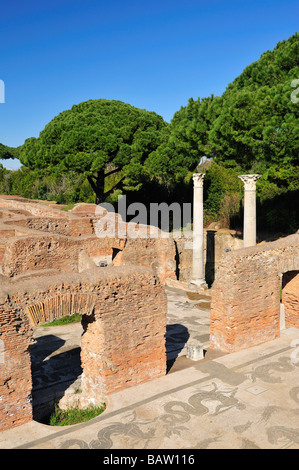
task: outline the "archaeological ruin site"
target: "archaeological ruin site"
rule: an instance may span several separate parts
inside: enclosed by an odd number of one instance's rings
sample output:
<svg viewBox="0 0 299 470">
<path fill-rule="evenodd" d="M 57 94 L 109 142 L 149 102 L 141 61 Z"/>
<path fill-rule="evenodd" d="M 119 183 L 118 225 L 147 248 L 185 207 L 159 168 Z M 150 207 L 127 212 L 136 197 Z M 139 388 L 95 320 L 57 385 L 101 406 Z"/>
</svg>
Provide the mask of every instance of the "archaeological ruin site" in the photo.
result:
<svg viewBox="0 0 299 470">
<path fill-rule="evenodd" d="M 32 367 L 30 351 L 34 344 L 34 329 L 54 319 L 78 313 L 82 315 L 81 359 L 80 406 L 105 402 L 112 393 L 164 376 L 167 372 L 167 357 L 165 340 L 167 305 L 166 286 L 204 294 L 210 303 L 210 321 L 209 350 L 231 353 L 278 338 L 282 328 L 299 328 L 299 232 L 271 242 L 255 243 L 254 185 L 256 179 L 242 177 L 245 184 L 245 204 L 244 237 L 230 230 L 202 229 L 202 177 L 194 175 L 194 233 L 165 237 L 127 237 L 125 233 L 121 236 L 98 237 L 97 224 L 105 214 L 98 213 L 94 204 L 78 204 L 69 212 L 55 204 L 24 199 L 16 196 L 0 196 L 0 337 L 1 341 L 0 382 L 0 431 L 5 431 L 33 420 L 32 391 Z"/>
</svg>

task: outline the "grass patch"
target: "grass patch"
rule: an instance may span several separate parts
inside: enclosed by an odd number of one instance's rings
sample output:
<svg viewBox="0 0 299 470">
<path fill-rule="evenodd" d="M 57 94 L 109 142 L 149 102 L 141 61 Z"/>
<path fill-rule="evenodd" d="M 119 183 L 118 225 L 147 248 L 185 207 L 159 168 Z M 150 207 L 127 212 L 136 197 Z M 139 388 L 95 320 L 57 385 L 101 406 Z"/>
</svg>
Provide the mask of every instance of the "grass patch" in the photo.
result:
<svg viewBox="0 0 299 470">
<path fill-rule="evenodd" d="M 62 207 L 61 210 L 64 211 L 68 211 L 72 210 L 75 206 L 75 203 L 69 203 L 64 206 L 66 207 Z"/>
<path fill-rule="evenodd" d="M 89 420 L 103 413 L 106 407 L 104 403 L 100 406 L 90 406 L 84 409 L 74 408 L 70 408 L 66 410 L 61 410 L 56 404 L 54 412 L 51 415 L 49 419 L 49 425 L 54 426 L 62 426 L 78 424 Z"/>
<path fill-rule="evenodd" d="M 73 315 L 65 316 L 47 323 L 40 325 L 44 327 L 47 326 L 52 326 L 63 325 L 71 323 L 80 322 L 82 318 L 82 315 L 80 314 L 75 314 Z"/>
</svg>

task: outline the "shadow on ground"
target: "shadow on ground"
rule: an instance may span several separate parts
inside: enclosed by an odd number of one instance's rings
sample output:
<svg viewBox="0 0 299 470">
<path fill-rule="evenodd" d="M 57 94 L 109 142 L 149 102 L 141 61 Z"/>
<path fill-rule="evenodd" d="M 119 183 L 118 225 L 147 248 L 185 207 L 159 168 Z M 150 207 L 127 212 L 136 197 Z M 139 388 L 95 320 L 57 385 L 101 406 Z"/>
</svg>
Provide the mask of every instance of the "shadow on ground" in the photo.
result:
<svg viewBox="0 0 299 470">
<path fill-rule="evenodd" d="M 35 420 L 44 422 L 54 409 L 56 403 L 64 394 L 66 389 L 80 376 L 82 372 L 80 355 L 81 349 L 79 346 L 66 346 L 64 340 L 54 335 L 50 334 L 35 338 L 36 342 L 30 348 L 32 375 L 32 396 L 33 418 Z"/>
<path fill-rule="evenodd" d="M 166 347 L 167 365 L 167 369 L 166 373 L 168 373 L 178 357 L 180 352 L 181 352 L 188 340 L 190 336 L 188 330 L 184 325 L 176 323 L 177 324 L 171 324 L 167 325 L 165 339 L 166 337 Z"/>
</svg>

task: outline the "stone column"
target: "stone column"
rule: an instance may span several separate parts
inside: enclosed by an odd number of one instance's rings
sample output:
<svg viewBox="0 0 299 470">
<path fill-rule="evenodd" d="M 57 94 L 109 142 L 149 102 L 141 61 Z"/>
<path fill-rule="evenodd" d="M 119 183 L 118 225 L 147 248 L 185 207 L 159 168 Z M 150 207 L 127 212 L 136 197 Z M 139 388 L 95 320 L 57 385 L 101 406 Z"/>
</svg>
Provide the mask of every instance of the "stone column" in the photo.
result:
<svg viewBox="0 0 299 470">
<path fill-rule="evenodd" d="M 244 210 L 243 235 L 244 247 L 247 247 L 256 245 L 256 182 L 260 177 L 260 175 L 254 174 L 252 175 L 240 175 L 239 178 L 243 181 L 244 185 Z"/>
<path fill-rule="evenodd" d="M 200 173 L 193 174 L 194 193 L 193 194 L 193 262 L 192 277 L 191 284 L 194 284 L 200 287 L 207 287 L 205 280 L 204 267 L 204 241 L 203 218 L 203 188 L 204 174 Z"/>
</svg>

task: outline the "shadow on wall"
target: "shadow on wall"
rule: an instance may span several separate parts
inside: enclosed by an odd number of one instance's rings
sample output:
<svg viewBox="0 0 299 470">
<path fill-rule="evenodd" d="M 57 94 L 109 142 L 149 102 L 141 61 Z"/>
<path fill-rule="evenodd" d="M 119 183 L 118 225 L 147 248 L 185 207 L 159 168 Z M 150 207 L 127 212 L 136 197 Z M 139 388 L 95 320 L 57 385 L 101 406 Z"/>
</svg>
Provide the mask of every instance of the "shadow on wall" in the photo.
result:
<svg viewBox="0 0 299 470">
<path fill-rule="evenodd" d="M 166 348 L 167 364 L 167 368 L 166 373 L 168 373 L 184 347 L 188 340 L 190 335 L 187 328 L 181 324 L 171 324 L 166 326 L 166 332 L 165 336 L 166 340 Z"/>
<path fill-rule="evenodd" d="M 205 274 L 205 278 L 207 283 L 210 288 L 212 284 L 213 284 L 215 276 L 215 231 L 213 230 L 207 230 L 206 235 L 206 255 Z"/>
</svg>

